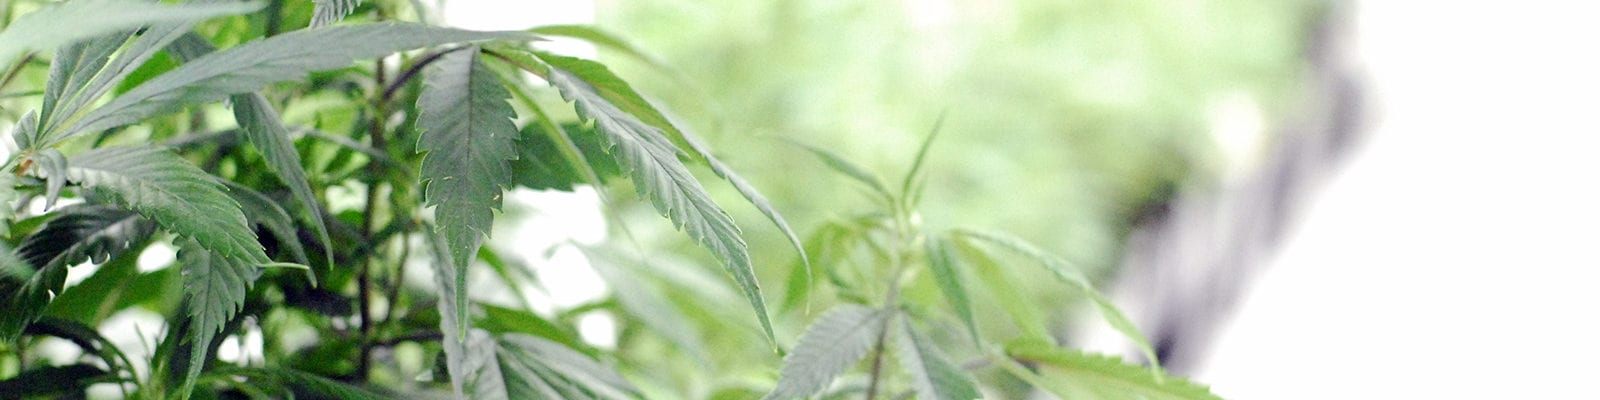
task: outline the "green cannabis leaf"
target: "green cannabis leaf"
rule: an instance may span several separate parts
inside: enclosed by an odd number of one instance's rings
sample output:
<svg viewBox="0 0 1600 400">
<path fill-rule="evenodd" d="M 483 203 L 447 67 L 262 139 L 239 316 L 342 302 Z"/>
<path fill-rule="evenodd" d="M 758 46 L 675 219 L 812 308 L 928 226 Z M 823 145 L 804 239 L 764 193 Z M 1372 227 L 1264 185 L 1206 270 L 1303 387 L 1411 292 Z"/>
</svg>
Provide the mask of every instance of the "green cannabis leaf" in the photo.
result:
<svg viewBox="0 0 1600 400">
<path fill-rule="evenodd" d="M 0 32 L 0 66 L 9 66 L 16 56 L 31 51 L 44 51 L 86 39 L 121 31 L 133 30 L 151 24 L 167 22 L 192 22 L 220 16 L 252 12 L 264 6 L 265 2 L 205 4 L 168 4 L 156 2 L 121 0 L 72 0 L 53 4 L 46 8 L 20 17 Z"/>
<path fill-rule="evenodd" d="M 81 390 L 83 386 L 88 386 L 83 382 L 115 379 L 114 375 L 98 367 L 84 363 L 65 366 L 51 366 L 27 371 L 0 382 L 0 393 L 15 395 L 19 398 L 60 398 L 68 394 L 73 390 Z"/>
<path fill-rule="evenodd" d="M 353 12 L 357 6 L 361 5 L 362 0 L 314 0 L 315 4 L 314 12 L 310 24 L 310 28 L 317 28 L 327 26 L 337 22 Z"/>
<path fill-rule="evenodd" d="M 288 250 L 296 262 L 304 264 L 308 262 L 304 248 L 299 239 L 290 216 L 277 202 L 263 194 L 248 187 L 229 181 L 222 181 L 228 189 L 228 193 L 239 205 L 248 222 L 252 226 L 259 226 L 277 240 L 278 245 Z"/>
<path fill-rule="evenodd" d="M 1148 343 L 1071 258 L 1001 233 L 935 230 L 961 201 L 918 211 L 921 198 L 988 175 L 934 177 L 943 117 L 916 147 L 877 150 L 916 152 L 901 175 L 880 174 L 844 158 L 833 128 L 873 128 L 880 144 L 901 143 L 893 116 L 857 112 L 862 99 L 840 97 L 830 121 L 808 97 L 827 92 L 787 85 L 825 83 L 804 75 L 762 82 L 765 69 L 715 67 L 743 50 L 677 46 L 703 56 L 696 73 L 723 71 L 723 79 L 696 83 L 641 48 L 595 26 L 559 25 L 486 33 L 428 24 L 449 0 L 33 0 L 0 2 L 0 119 L 11 140 L 0 163 L 0 360 L 0 397 L 115 397 L 147 399 L 274 398 L 640 399 L 645 398 L 963 400 L 990 394 L 1103 399 L 1213 400 L 1215 395 L 1160 370 Z M 1080 294 L 1152 359 L 1150 367 L 1058 348 L 1059 304 L 1041 303 L 1038 288 Z M 676 84 L 658 100 L 605 62 L 550 54 L 542 37 L 582 40 Z M 777 239 L 738 224 L 705 179 L 721 180 L 777 228 L 799 255 L 753 253 L 753 246 Z M 808 142 L 773 155 L 750 148 L 713 149 L 693 127 Z M 771 200 L 734 167 L 743 164 L 779 168 L 779 182 L 810 183 L 812 174 L 843 174 L 827 188 L 791 186 Z M 571 261 L 597 275 L 605 293 L 576 305 L 565 302 L 570 276 L 544 268 Z M 563 243 L 538 221 L 567 216 L 570 200 L 606 218 Z M 165 311 L 164 324 L 119 331 L 112 341 L 97 333 L 133 310 Z M 844 187 L 864 190 L 869 210 L 842 210 L 840 204 L 801 204 Z M 796 201 L 815 233 L 800 237 L 772 200 Z M 534 221 L 532 237 L 490 241 L 493 225 Z M 1085 168 L 1143 171 L 1165 183 L 1182 171 L 1115 162 Z M 988 108 L 962 103 L 960 127 L 992 126 Z M 667 232 L 629 229 L 640 211 L 668 220 Z M 504 204 L 509 191 L 576 191 L 534 194 L 552 204 Z M 647 206 L 618 208 L 612 189 L 628 185 Z M 757 277 L 782 274 L 782 300 L 767 299 Z M 65 363 L 34 355 L 76 345 L 84 356 Z M 1035 272 L 1052 274 L 1067 285 L 1020 285 Z M 683 122 L 661 104 L 701 103 Z M 236 360 L 217 350 L 235 338 L 245 350 Z M 124 353 L 117 345 L 134 338 L 152 351 Z M 774 116 L 782 121 L 752 124 L 751 117 Z M 1125 193 L 1150 192 L 1136 181 Z M 750 82 L 780 83 L 746 90 Z"/>
<path fill-rule="evenodd" d="M 125 31 L 112 33 L 69 44 L 59 50 L 51 60 L 49 75 L 42 101 L 37 129 L 32 133 L 48 132 L 61 119 L 72 114 L 98 94 L 89 88 L 95 80 L 103 79 L 99 72 L 104 69 L 111 60 L 111 56 L 133 35 L 134 31 Z M 133 56 L 118 57 L 118 61 Z M 29 139 L 36 140 L 39 138 L 30 135 Z"/>
<path fill-rule="evenodd" d="M 322 243 L 325 250 L 325 256 L 329 263 L 333 262 L 332 243 L 322 216 L 322 209 L 310 186 L 299 155 L 289 137 L 289 131 L 283 124 L 276 111 L 264 96 L 258 93 L 235 94 L 229 97 L 233 107 L 233 112 L 243 138 L 254 146 L 263 156 L 269 169 L 280 178 L 306 210 L 306 219 Z M 190 33 L 180 37 L 170 45 L 169 51 L 186 62 L 214 52 L 214 46 L 196 34 Z M 303 253 L 295 239 L 294 244 L 298 253 Z M 306 262 L 302 254 L 300 262 Z"/>
<path fill-rule="evenodd" d="M 16 189 L 19 182 L 19 177 L 13 174 L 8 174 L 0 173 L 0 235 L 11 235 L 11 230 L 12 220 L 15 216 L 17 208 L 17 203 L 21 198 L 21 193 Z"/>
<path fill-rule="evenodd" d="M 642 398 L 642 394 L 614 370 L 562 345 L 537 337 L 519 334 L 507 334 L 498 338 L 496 354 L 509 399 L 536 398 L 591 400 L 617 400 Z"/>
<path fill-rule="evenodd" d="M 810 268 L 809 259 L 799 238 L 782 216 L 758 190 L 730 167 L 712 155 L 711 149 L 694 135 L 682 128 L 603 64 L 589 60 L 545 54 L 541 54 L 539 58 L 555 68 L 569 72 L 598 90 L 598 94 L 621 110 L 647 124 L 661 130 L 673 142 L 692 151 L 695 157 L 705 162 L 715 175 L 725 180 L 783 233 L 797 252 L 806 268 Z M 601 32 L 568 26 L 534 28 L 533 32 L 551 32 L 596 40 L 600 43 L 630 48 L 623 43 Z"/>
<path fill-rule="evenodd" d="M 894 196 L 879 177 L 860 166 L 834 153 L 823 148 L 791 140 L 790 142 L 807 150 L 817 157 L 829 168 L 866 186 L 874 194 L 887 203 L 893 203 Z"/>
<path fill-rule="evenodd" d="M 956 267 L 957 262 L 951 251 L 948 239 L 940 237 L 931 237 L 926 240 L 928 263 L 933 279 L 967 329 L 970 337 L 975 344 L 980 342 L 970 300 L 963 283 L 964 279 Z"/>
<path fill-rule="evenodd" d="M 144 146 L 126 146 L 101 148 L 84 152 L 69 158 L 68 174 L 71 180 L 91 189 L 99 189 L 116 203 L 124 206 L 155 222 L 168 231 L 193 239 L 203 248 L 220 256 L 242 260 L 247 263 L 264 263 L 269 261 L 237 203 L 223 192 L 224 188 L 212 177 L 171 152 L 160 148 Z"/>
<path fill-rule="evenodd" d="M 196 57 L 201 53 L 186 52 L 184 46 L 167 47 L 172 43 L 189 32 L 197 21 L 193 20 L 179 20 L 153 24 L 137 32 L 131 30 L 112 33 L 73 44 L 62 50 L 52 62 L 50 75 L 37 128 L 30 138 L 29 144 L 41 144 L 46 136 L 54 134 L 61 125 L 80 117 L 84 108 L 116 87 L 137 69 L 163 49 L 171 50 L 173 55 L 184 56 L 192 54 Z M 218 0 L 195 0 L 188 5 L 201 5 L 221 2 Z M 114 51 L 119 54 L 114 58 L 109 58 Z"/>
<path fill-rule="evenodd" d="M 776 400 L 808 397 L 822 391 L 833 379 L 863 358 L 883 331 L 889 314 L 881 310 L 853 304 L 845 304 L 834 308 L 820 318 L 801 336 L 800 340 L 785 359 L 777 386 L 762 399 Z"/>
<path fill-rule="evenodd" d="M 259 275 L 258 265 L 270 262 L 256 238 L 239 206 L 213 178 L 169 151 L 153 147 L 102 147 L 69 158 L 68 176 L 86 188 L 99 189 L 116 203 L 128 208 L 181 236 L 179 258 L 183 265 L 187 315 L 190 319 L 189 339 L 192 349 L 182 386 L 185 397 L 204 364 L 210 340 L 243 304 L 249 284 Z"/>
<path fill-rule="evenodd" d="M 995 299 L 1002 310 L 1011 315 L 1012 319 L 1025 337 L 1047 340 L 1052 340 L 1051 333 L 1046 325 L 1046 319 L 1040 309 L 1041 305 L 1015 289 L 1022 286 L 1014 276 L 1015 271 L 1005 268 L 984 250 L 966 241 L 956 240 L 952 243 L 973 269 L 971 276 L 977 277 L 989 294 Z"/>
<path fill-rule="evenodd" d="M 1028 257 L 1038 262 L 1060 279 L 1086 294 L 1096 306 L 1105 321 L 1114 329 L 1133 342 L 1152 364 L 1152 369 L 1159 369 L 1159 362 L 1150 343 L 1132 322 L 1111 301 L 1098 291 L 1083 273 L 1059 257 L 1048 253 L 1020 239 L 1008 235 L 992 232 L 972 230 L 957 230 L 954 234 L 959 238 L 990 243 Z"/>
<path fill-rule="evenodd" d="M 40 175 L 45 178 L 46 184 L 44 209 L 50 209 L 59 198 L 68 180 L 66 169 L 67 162 L 64 156 L 55 149 L 46 149 L 35 154 L 32 159 L 34 160 Z"/>
<path fill-rule="evenodd" d="M 127 249 L 134 244 L 150 237 L 155 226 L 135 213 L 107 205 L 77 204 L 60 209 L 57 216 L 48 222 L 37 232 L 25 239 L 17 249 L 16 254 L 29 264 L 44 267 L 65 267 L 85 262 L 103 263 Z"/>
<path fill-rule="evenodd" d="M 434 282 L 439 295 L 436 305 L 440 320 L 441 342 L 446 360 L 446 366 L 455 396 L 459 399 L 466 398 L 466 393 L 475 393 L 480 370 L 494 366 L 488 359 L 493 357 L 492 351 L 486 343 L 486 335 L 472 330 L 467 308 L 471 305 L 463 300 L 466 296 L 458 293 L 457 282 L 465 279 L 457 277 L 467 271 L 455 268 L 448 245 L 442 237 L 431 231 L 426 236 L 433 256 L 432 269 L 434 273 Z"/>
<path fill-rule="evenodd" d="M 500 82 L 478 58 L 478 49 L 470 47 L 445 54 L 429 66 L 418 104 L 421 114 L 417 121 L 422 131 L 417 147 L 418 151 L 427 153 L 422 162 L 420 178 L 428 184 L 425 193 L 426 204 L 434 207 L 438 228 L 448 246 L 454 266 L 458 271 L 456 286 L 456 301 L 465 304 L 466 270 L 491 228 L 495 213 L 501 206 L 502 192 L 512 185 L 511 161 L 517 158 L 516 139 L 519 132 L 512 123 L 515 113 L 506 101 L 510 96 Z M 466 318 L 463 308 L 458 318 Z"/>
<path fill-rule="evenodd" d="M 1032 341 L 1009 344 L 1006 349 L 1007 356 L 1020 360 L 1031 362 L 1038 366 L 1038 375 L 1044 378 L 1042 388 L 1062 398 L 1178 400 L 1221 400 L 1206 388 L 1178 377 L 1164 376 L 1145 368 L 1126 364 L 1114 357 L 1088 354 Z"/>
<path fill-rule="evenodd" d="M 556 126 L 557 132 L 552 132 L 538 124 L 530 124 L 523 128 L 518 144 L 519 156 L 512 164 L 514 179 L 517 185 L 531 189 L 540 190 L 550 189 L 564 191 L 573 191 L 574 185 L 586 182 L 586 174 L 592 171 L 597 181 L 622 175 L 621 169 L 612 157 L 604 151 L 598 135 L 580 126 Z M 555 135 L 563 135 L 570 138 L 588 169 L 575 165 L 565 157 L 560 143 L 551 138 Z M 568 135 L 568 131 L 579 134 Z"/>
<path fill-rule="evenodd" d="M 256 93 L 231 96 L 235 118 L 240 126 L 243 137 L 257 148 L 265 159 L 269 169 L 275 173 L 305 209 L 305 219 L 323 244 L 329 264 L 333 262 L 331 253 L 332 243 L 322 216 L 323 212 L 300 164 L 300 158 L 288 136 L 288 131 L 264 96 Z M 268 225 L 276 235 L 294 231 L 288 228 L 288 221 L 284 224 Z M 297 253 L 301 253 L 299 242 L 297 238 L 289 242 Z M 286 241 L 294 235 L 284 235 Z M 304 255 L 300 254 L 301 262 L 305 262 Z"/>
<path fill-rule="evenodd" d="M 58 215 L 39 230 L 26 238 L 16 250 L 13 261 L 6 266 L 8 271 L 0 277 L 0 308 L 8 311 L 0 315 L 0 339 L 14 340 L 27 324 L 38 318 L 54 294 L 61 295 L 68 266 L 88 261 L 103 263 L 126 250 L 133 244 L 148 239 L 154 230 L 155 226 L 135 213 L 110 206 L 81 204 L 57 209 Z"/>
<path fill-rule="evenodd" d="M 649 198 L 657 210 L 723 262 L 724 268 L 732 275 L 756 313 L 769 342 L 777 343 L 742 234 L 729 216 L 710 199 L 701 185 L 678 159 L 679 152 L 660 130 L 619 109 L 601 95 L 598 89 L 572 73 L 558 68 L 550 68 L 549 80 L 567 100 L 573 102 L 580 116 L 594 121 L 597 130 L 610 146 L 609 150 L 631 176 L 641 197 Z"/>
<path fill-rule="evenodd" d="M 562 344 L 542 338 L 516 333 L 493 335 L 482 329 L 473 329 L 469 320 L 456 320 L 468 303 L 457 303 L 455 280 L 458 270 L 453 267 L 444 239 L 433 237 L 435 282 L 440 288 L 439 309 L 447 367 L 456 398 L 489 399 L 589 399 L 602 400 L 643 398 L 640 392 L 612 369 Z"/>
<path fill-rule="evenodd" d="M 191 346 L 187 368 L 183 376 L 182 393 L 187 396 L 204 366 L 209 346 L 215 336 L 242 306 L 250 286 L 261 275 L 261 269 L 247 259 L 230 256 L 210 251 L 195 239 L 187 238 L 179 241 L 178 259 L 183 269 L 183 285 L 186 296 L 186 310 L 189 320 L 187 343 Z"/>
<path fill-rule="evenodd" d="M 528 29 L 528 32 L 551 37 L 564 37 L 583 40 L 596 45 L 612 49 L 646 64 L 657 70 L 667 73 L 672 72 L 665 63 L 629 42 L 611 33 L 594 26 L 582 25 L 546 25 Z"/>
<path fill-rule="evenodd" d="M 904 369 L 911 375 L 913 386 L 921 400 L 969 400 L 981 398 L 969 375 L 958 366 L 950 363 L 929 338 L 917 331 L 909 319 L 901 319 L 898 352 L 898 356 Z"/>
<path fill-rule="evenodd" d="M 378 57 L 405 50 L 451 43 L 493 40 L 533 40 L 534 36 L 513 32 L 482 32 L 429 26 L 411 23 L 378 23 L 295 31 L 233 47 L 200 57 L 144 83 L 87 114 L 76 123 L 50 138 L 45 145 L 55 143 L 77 134 L 102 130 L 139 122 L 144 119 L 177 111 L 190 105 L 221 100 L 229 95 L 253 92 L 268 84 L 302 78 L 308 72 L 344 67 L 359 59 Z"/>
<path fill-rule="evenodd" d="M 318 398 L 353 400 L 379 400 L 392 399 L 393 397 L 383 395 L 346 383 L 322 377 L 308 372 L 283 367 L 246 367 L 244 368 L 227 368 L 217 371 L 215 375 L 230 377 L 238 376 L 247 379 L 250 384 L 257 387 L 277 387 L 289 393 L 300 393 L 314 395 Z"/>
</svg>

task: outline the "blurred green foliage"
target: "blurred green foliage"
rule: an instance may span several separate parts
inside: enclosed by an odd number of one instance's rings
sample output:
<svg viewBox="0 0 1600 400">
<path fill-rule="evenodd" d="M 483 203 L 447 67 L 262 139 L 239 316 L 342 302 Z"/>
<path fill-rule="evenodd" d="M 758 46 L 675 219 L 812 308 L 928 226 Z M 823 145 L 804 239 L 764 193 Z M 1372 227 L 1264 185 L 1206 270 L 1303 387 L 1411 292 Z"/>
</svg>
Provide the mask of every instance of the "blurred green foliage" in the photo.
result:
<svg viewBox="0 0 1600 400">
<path fill-rule="evenodd" d="M 913 0 L 872 2 L 846 1 L 641 0 L 601 2 L 598 25 L 636 44 L 667 67 L 602 48 L 602 58 L 716 146 L 718 154 L 768 195 L 803 234 L 872 208 L 868 191 L 823 167 L 809 152 L 781 138 L 825 148 L 884 176 L 902 175 L 942 111 L 949 114 L 925 168 L 929 180 L 919 220 L 935 231 L 957 225 L 1000 229 L 1035 242 L 1102 280 L 1117 266 L 1125 236 L 1140 217 L 1189 182 L 1213 181 L 1225 162 L 1212 131 L 1218 109 L 1242 98 L 1256 106 L 1267 130 L 1296 108 L 1306 39 L 1323 6 L 1320 1 L 996 0 L 977 1 Z M 765 288 L 778 287 L 795 263 L 776 230 L 744 223 Z M 712 351 L 723 372 L 713 387 L 727 388 L 766 377 L 764 356 L 748 352 Z M 1039 273 L 1019 279 L 1023 299 L 1063 306 L 1078 296 Z M 825 300 L 812 305 L 811 315 L 775 310 L 782 337 L 792 338 L 827 305 Z M 709 349 L 756 348 L 758 334 L 717 335 L 715 328 L 704 336 Z M 681 384 L 691 375 L 678 369 L 638 366 L 634 372 Z M 624 334 L 623 353 L 649 350 L 650 339 Z M 752 207 L 729 207 L 739 221 L 761 220 Z M 980 324 L 992 329 L 1002 313 L 980 312 Z M 982 379 L 1003 388 L 1008 376 L 986 373 Z M 723 199 L 737 198 L 725 185 L 709 185 Z M 906 296 L 936 298 L 928 284 Z M 1063 312 L 1045 322 L 1056 329 L 1068 322 Z M 651 235 L 646 243 L 677 239 L 670 235 Z M 725 372 L 751 370 L 753 378 Z M 979 310 L 1003 305 L 979 302 Z"/>
<path fill-rule="evenodd" d="M 1170 195 L 1191 174 L 1215 174 L 1218 154 L 1210 134 L 1209 111 L 1230 97 L 1246 96 L 1261 106 L 1267 125 L 1292 108 L 1301 66 L 1301 48 L 1319 1 L 1002 0 L 800 1 L 646 0 L 601 3 L 599 24 L 665 60 L 669 72 L 618 57 L 607 59 L 711 141 L 730 164 L 743 171 L 803 230 L 838 214 L 839 205 L 863 205 L 864 195 L 839 188 L 844 181 L 828 174 L 794 172 L 818 165 L 807 153 L 774 138 L 782 137 L 824 147 L 882 173 L 901 173 L 942 109 L 951 115 L 930 159 L 925 221 L 934 225 L 961 224 L 1002 228 L 1044 244 L 1088 267 L 1102 272 L 1116 263 L 1122 237 L 1142 209 Z M 782 249 L 781 237 L 764 229 L 751 229 L 756 249 Z M 740 221 L 760 220 L 751 210 L 733 207 Z M 791 255 L 757 251 L 769 265 Z"/>
</svg>

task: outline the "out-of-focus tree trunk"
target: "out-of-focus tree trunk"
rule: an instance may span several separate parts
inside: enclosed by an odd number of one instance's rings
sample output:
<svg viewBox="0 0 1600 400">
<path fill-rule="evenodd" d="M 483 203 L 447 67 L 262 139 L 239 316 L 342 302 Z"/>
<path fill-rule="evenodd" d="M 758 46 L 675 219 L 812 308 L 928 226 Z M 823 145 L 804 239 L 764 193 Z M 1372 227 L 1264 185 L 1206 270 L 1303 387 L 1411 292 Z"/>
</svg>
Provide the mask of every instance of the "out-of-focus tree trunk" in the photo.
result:
<svg viewBox="0 0 1600 400">
<path fill-rule="evenodd" d="M 1359 142 L 1363 118 L 1363 95 L 1358 70 L 1353 66 L 1347 44 L 1352 41 L 1350 9 L 1341 3 L 1324 11 L 1305 41 L 1306 80 L 1298 111 L 1271 128 L 1258 164 L 1207 184 L 1190 184 L 1168 202 L 1155 205 L 1138 222 L 1127 243 L 1122 269 L 1111 291 L 1149 337 L 1165 367 L 1180 376 L 1192 372 L 1252 281 L 1294 222 L 1304 200 L 1313 195 L 1324 177 L 1340 166 L 1342 158 Z"/>
</svg>

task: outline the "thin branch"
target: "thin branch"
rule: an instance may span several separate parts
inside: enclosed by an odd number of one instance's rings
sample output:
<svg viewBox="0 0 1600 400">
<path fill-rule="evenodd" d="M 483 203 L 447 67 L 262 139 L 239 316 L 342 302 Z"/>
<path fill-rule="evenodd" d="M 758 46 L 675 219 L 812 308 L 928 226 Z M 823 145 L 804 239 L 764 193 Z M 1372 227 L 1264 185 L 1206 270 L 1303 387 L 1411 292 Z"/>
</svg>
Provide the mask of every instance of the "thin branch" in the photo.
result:
<svg viewBox="0 0 1600 400">
<path fill-rule="evenodd" d="M 872 364 L 868 386 L 864 399 L 871 400 L 875 398 L 878 387 L 881 380 L 886 339 L 888 330 L 893 318 L 893 314 L 884 319 L 883 328 L 879 333 L 874 346 Z"/>
<path fill-rule="evenodd" d="M 395 314 L 399 300 L 400 292 L 404 285 L 406 274 L 405 264 L 410 255 L 412 246 L 410 241 L 406 238 L 402 238 L 399 244 L 401 246 L 399 260 L 396 264 L 396 269 L 387 289 L 386 298 L 386 309 L 384 315 L 383 326 L 388 327 L 392 326 L 396 318 Z"/>
<path fill-rule="evenodd" d="M 420 331 L 387 338 L 373 342 L 373 347 L 391 347 L 406 342 L 435 342 L 443 340 L 442 332 L 435 330 L 428 331 Z"/>
<path fill-rule="evenodd" d="M 896 263 L 884 306 L 885 312 L 891 313 L 884 317 L 882 328 L 879 332 L 874 345 L 872 365 L 869 377 L 869 383 L 864 399 L 869 400 L 875 399 L 877 390 L 882 378 L 883 361 L 888 333 L 894 321 L 895 313 L 893 313 L 898 297 L 900 276 L 904 268 L 904 263 L 900 261 L 899 254 L 896 254 Z"/>
<path fill-rule="evenodd" d="M 903 209 L 895 205 L 900 203 L 891 199 L 890 203 L 895 217 L 890 260 L 892 264 L 892 271 L 883 306 L 884 312 L 889 313 L 886 317 L 876 340 L 869 379 L 869 383 L 864 399 L 871 400 L 875 398 L 882 377 L 883 361 L 888 333 L 895 317 L 902 276 L 907 266 L 907 258 L 906 249 L 915 238 L 910 231 L 908 213 Z"/>
<path fill-rule="evenodd" d="M 398 90 L 412 79 L 425 67 L 438 59 L 445 54 L 455 51 L 460 49 L 451 49 L 428 54 L 418 59 L 409 67 L 399 73 L 393 81 L 389 83 L 382 94 L 381 101 L 386 102 L 390 101 Z"/>
<path fill-rule="evenodd" d="M 372 252 L 366 257 L 361 256 L 357 273 L 359 314 L 361 319 L 360 334 L 360 344 L 356 374 L 359 381 L 366 381 L 370 368 L 374 326 L 371 299 L 373 294 L 372 281 L 373 260 L 382 256 L 378 248 L 382 246 L 382 242 L 368 242 Z M 363 209 L 362 232 L 368 236 L 372 236 L 375 222 L 376 209 L 381 193 L 382 180 L 375 177 L 381 177 L 382 169 L 379 162 L 373 161 L 365 166 L 375 179 L 368 184 Z M 387 109 L 387 99 L 380 96 L 374 102 L 375 112 L 369 123 L 369 138 L 371 147 L 380 152 L 387 153 L 388 147 L 385 131 L 388 114 Z M 381 57 L 376 63 L 374 73 L 375 87 L 381 88 L 386 86 L 387 67 Z M 378 19 L 382 20 L 381 6 Z"/>
</svg>

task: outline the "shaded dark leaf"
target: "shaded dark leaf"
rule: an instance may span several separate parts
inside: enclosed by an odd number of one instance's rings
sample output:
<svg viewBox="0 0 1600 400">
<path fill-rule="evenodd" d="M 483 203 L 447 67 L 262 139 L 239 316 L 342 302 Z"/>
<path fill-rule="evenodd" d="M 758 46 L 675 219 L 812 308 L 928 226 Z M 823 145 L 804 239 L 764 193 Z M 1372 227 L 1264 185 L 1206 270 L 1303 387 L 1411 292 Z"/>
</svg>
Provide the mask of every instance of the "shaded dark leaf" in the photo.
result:
<svg viewBox="0 0 1600 400">
<path fill-rule="evenodd" d="M 336 381 L 307 372 L 286 368 L 264 367 L 252 367 L 248 368 L 229 368 L 217 372 L 217 374 L 247 377 L 249 383 L 256 386 L 273 386 L 287 390 L 297 398 L 355 400 L 372 400 L 393 398 L 347 383 Z"/>
<path fill-rule="evenodd" d="M 86 262 L 103 263 L 135 244 L 148 239 L 154 230 L 155 225 L 133 212 L 107 205 L 78 204 L 59 209 L 56 217 L 43 225 L 40 230 L 26 238 L 17 250 L 17 255 L 30 264 L 47 267 L 57 266 L 64 267 Z"/>
<path fill-rule="evenodd" d="M 57 216 L 23 241 L 16 251 L 15 257 L 3 267 L 7 270 L 0 278 L 0 308 L 8 311 L 0 314 L 0 336 L 8 340 L 15 338 L 27 324 L 39 317 L 50 301 L 52 294 L 61 294 L 64 288 L 67 267 L 87 261 L 102 263 L 126 250 L 134 244 L 148 239 L 154 230 L 154 225 L 137 214 L 110 206 L 81 204 L 62 208 Z"/>
<path fill-rule="evenodd" d="M 130 304 L 124 300 L 131 292 L 142 289 L 131 282 L 138 274 L 138 250 L 124 252 L 104 263 L 88 278 L 77 284 L 67 288 L 52 299 L 45 310 L 45 315 L 68 319 L 93 326 Z M 146 223 L 153 228 L 153 223 Z"/>
<path fill-rule="evenodd" d="M 0 393 L 9 398 L 42 397 L 58 398 L 82 396 L 87 386 L 95 381 L 111 378 L 112 374 L 97 367 L 85 364 L 75 364 L 67 366 L 55 366 L 25 371 L 12 378 L 0 381 Z"/>
<path fill-rule="evenodd" d="M 518 159 L 512 162 L 514 181 L 520 186 L 538 190 L 551 189 L 565 191 L 571 191 L 574 185 L 585 182 L 582 172 L 578 169 L 562 155 L 559 145 L 550 138 L 551 133 L 538 124 L 530 124 L 523 129 L 521 138 L 517 144 L 520 153 Z M 570 125 L 560 127 L 566 132 L 577 133 L 570 136 L 591 168 L 595 171 L 599 178 L 604 179 L 621 175 L 621 168 L 613 158 L 604 151 L 597 135 L 581 126 Z"/>
</svg>

